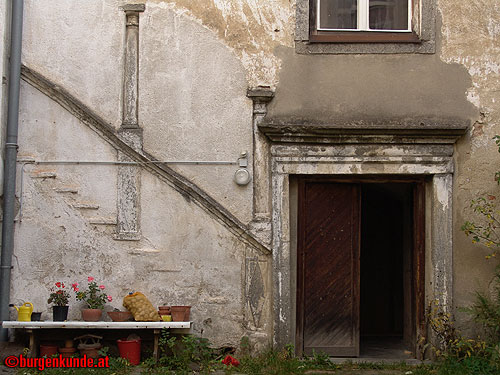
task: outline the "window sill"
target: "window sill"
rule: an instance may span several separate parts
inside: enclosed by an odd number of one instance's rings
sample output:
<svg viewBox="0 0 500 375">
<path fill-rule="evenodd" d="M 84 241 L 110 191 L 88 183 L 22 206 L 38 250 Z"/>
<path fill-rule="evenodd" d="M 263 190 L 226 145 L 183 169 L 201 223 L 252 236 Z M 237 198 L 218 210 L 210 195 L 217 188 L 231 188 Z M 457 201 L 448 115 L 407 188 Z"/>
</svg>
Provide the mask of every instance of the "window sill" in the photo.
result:
<svg viewBox="0 0 500 375">
<path fill-rule="evenodd" d="M 401 32 L 396 33 L 394 32 L 375 32 L 371 31 L 367 32 L 359 31 L 343 31 L 333 32 L 317 31 L 309 36 L 309 42 L 314 43 L 320 42 L 321 43 L 420 43 L 422 42 L 416 33 L 408 32 L 403 33 Z"/>
<path fill-rule="evenodd" d="M 295 40 L 295 47 L 296 53 L 303 54 L 392 54 L 431 54 L 435 53 L 435 45 L 434 41 L 426 41 L 422 40 L 416 41 L 380 41 L 374 42 L 370 41 L 350 40 L 339 41 L 305 40 Z"/>
</svg>

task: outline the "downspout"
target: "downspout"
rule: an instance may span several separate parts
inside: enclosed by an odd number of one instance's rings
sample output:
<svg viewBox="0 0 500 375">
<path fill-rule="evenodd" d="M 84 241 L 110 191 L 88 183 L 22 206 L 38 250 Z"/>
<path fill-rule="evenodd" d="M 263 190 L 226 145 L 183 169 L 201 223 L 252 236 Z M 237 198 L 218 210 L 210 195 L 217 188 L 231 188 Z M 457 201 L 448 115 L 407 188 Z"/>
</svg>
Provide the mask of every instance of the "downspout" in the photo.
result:
<svg viewBox="0 0 500 375">
<path fill-rule="evenodd" d="M 2 242 L 0 272 L 0 321 L 9 320 L 10 284 L 14 238 L 15 196 L 16 165 L 17 151 L 20 81 L 23 14 L 23 0 L 12 0 L 11 19 L 11 34 L 10 59 L 9 63 L 7 129 L 5 148 L 4 177 L 3 195 L 4 199 L 2 231 Z M 8 330 L 2 327 L 0 330 L 0 341 L 8 341 Z"/>
</svg>

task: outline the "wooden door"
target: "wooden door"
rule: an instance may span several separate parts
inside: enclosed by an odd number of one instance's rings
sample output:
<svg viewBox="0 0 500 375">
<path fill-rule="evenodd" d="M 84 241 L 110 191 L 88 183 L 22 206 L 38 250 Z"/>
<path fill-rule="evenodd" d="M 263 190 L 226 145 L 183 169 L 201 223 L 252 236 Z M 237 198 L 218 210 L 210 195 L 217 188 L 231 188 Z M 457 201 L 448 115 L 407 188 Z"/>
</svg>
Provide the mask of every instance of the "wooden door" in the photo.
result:
<svg viewBox="0 0 500 375">
<path fill-rule="evenodd" d="M 318 353 L 322 351 L 333 356 L 359 356 L 359 269 L 360 197 L 358 184 L 317 182 L 302 180 L 299 185 L 298 259 L 297 316 L 297 345 L 298 353 L 310 354 L 314 351 Z"/>
</svg>

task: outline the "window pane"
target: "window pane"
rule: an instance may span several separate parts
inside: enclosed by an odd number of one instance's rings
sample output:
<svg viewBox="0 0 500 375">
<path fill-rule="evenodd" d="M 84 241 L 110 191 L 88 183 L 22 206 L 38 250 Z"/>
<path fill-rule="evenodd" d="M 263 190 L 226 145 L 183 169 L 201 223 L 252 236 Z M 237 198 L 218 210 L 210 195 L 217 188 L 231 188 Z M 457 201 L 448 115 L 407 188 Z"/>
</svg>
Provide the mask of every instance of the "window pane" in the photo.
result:
<svg viewBox="0 0 500 375">
<path fill-rule="evenodd" d="M 408 0 L 369 0 L 369 25 L 370 29 L 393 30 L 408 30 Z"/>
<path fill-rule="evenodd" d="M 335 29 L 357 29 L 357 0 L 320 0 L 320 28 Z"/>
</svg>

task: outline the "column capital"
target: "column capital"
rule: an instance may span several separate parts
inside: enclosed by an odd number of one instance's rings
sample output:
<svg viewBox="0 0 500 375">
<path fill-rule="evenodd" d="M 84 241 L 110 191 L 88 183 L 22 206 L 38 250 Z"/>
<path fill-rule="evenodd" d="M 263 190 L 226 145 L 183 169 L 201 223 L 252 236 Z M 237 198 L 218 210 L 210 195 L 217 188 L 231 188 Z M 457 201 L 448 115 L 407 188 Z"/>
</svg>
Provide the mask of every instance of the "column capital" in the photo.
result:
<svg viewBox="0 0 500 375">
<path fill-rule="evenodd" d="M 274 93 L 269 86 L 259 86 L 255 88 L 248 88 L 247 91 L 247 97 L 248 97 L 254 101 L 254 103 L 268 103 L 273 99 L 274 95 Z"/>
<path fill-rule="evenodd" d="M 145 4 L 127 4 L 120 7 L 124 12 L 129 13 L 140 13 L 145 11 Z"/>
</svg>

